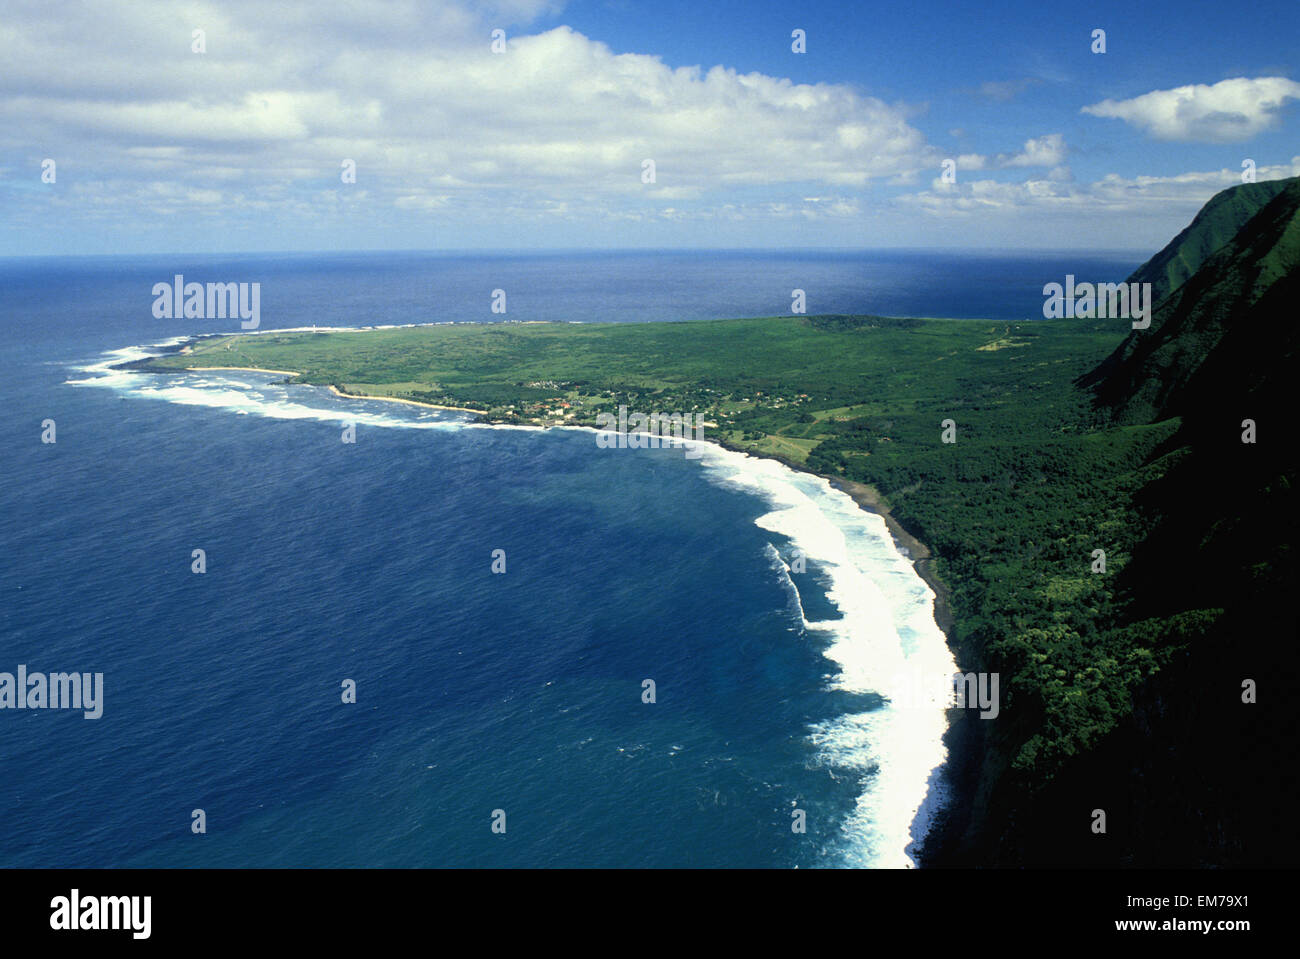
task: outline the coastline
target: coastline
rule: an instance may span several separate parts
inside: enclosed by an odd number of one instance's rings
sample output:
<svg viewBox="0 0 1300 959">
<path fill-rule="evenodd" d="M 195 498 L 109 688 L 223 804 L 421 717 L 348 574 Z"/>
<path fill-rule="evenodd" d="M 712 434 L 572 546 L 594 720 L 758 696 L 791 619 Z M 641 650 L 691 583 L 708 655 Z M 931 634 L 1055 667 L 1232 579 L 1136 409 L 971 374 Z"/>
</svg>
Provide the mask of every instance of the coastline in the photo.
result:
<svg viewBox="0 0 1300 959">
<path fill-rule="evenodd" d="M 779 462 L 788 467 L 827 480 L 831 486 L 847 494 L 864 510 L 882 517 L 897 545 L 935 595 L 934 612 L 936 622 L 952 649 L 952 628 L 954 624 L 949 587 L 935 575 L 933 568 L 933 553 L 926 544 L 904 528 L 885 503 L 878 490 L 869 485 L 837 476 L 822 474 L 782 457 L 730 445 L 723 441 L 704 439 L 725 449 Z M 345 392 L 332 384 L 327 387 L 333 395 L 343 398 L 384 401 L 440 410 L 470 413 L 486 418 L 484 411 L 461 407 L 435 404 L 398 397 L 385 397 Z M 259 372 L 298 377 L 303 375 L 297 371 L 275 370 L 253 367 L 216 366 L 212 367 L 185 367 L 189 371 L 228 370 Z M 557 425 L 598 430 L 594 425 L 578 423 L 566 423 Z M 518 425 L 505 423 L 497 425 Z"/>
<path fill-rule="evenodd" d="M 399 403 L 441 410 L 465 412 L 483 416 L 483 411 L 460 407 L 435 404 L 396 397 L 384 397 L 344 392 L 334 385 L 329 385 L 329 391 L 340 398 L 373 400 Z"/>
<path fill-rule="evenodd" d="M 913 856 L 918 868 L 943 867 L 947 855 L 959 845 L 968 826 L 977 785 L 975 780 L 984 750 L 982 724 L 971 721 L 966 709 L 949 708 L 947 712 L 947 727 L 943 737 L 947 758 L 931 781 L 927 794 L 927 804 L 933 799 L 936 803 L 924 833 L 917 837 Z M 959 669 L 963 669 L 960 652 L 953 640 L 954 616 L 951 605 L 951 589 L 933 573 L 933 553 L 927 545 L 906 530 L 884 503 L 878 491 L 870 485 L 837 477 L 826 477 L 832 486 L 845 492 L 865 511 L 878 514 L 883 518 L 897 545 L 911 561 L 914 569 L 934 594 L 934 618 Z"/>
<path fill-rule="evenodd" d="M 484 411 L 461 407 L 435 404 L 396 397 L 377 396 L 345 392 L 332 384 L 327 387 L 334 395 L 344 398 L 393 402 L 441 410 L 464 412 L 482 415 Z M 183 371 L 243 371 L 265 373 L 295 377 L 304 375 L 297 371 L 281 370 L 241 366 L 194 366 L 183 368 Z M 302 383 L 294 385 L 316 385 L 318 384 Z"/>
<path fill-rule="evenodd" d="M 953 644 L 954 618 L 951 607 L 951 590 L 935 575 L 933 551 L 924 542 L 905 529 L 892 512 L 877 489 L 868 484 L 818 472 L 781 456 L 735 446 L 720 438 L 700 440 L 723 449 L 777 462 L 790 469 L 823 479 L 833 488 L 848 495 L 861 510 L 881 516 L 893 539 L 895 546 L 933 593 L 933 618 L 955 660 L 959 652 Z M 958 840 L 966 822 L 961 810 L 970 794 L 969 773 L 976 765 L 980 744 L 974 734 L 981 731 L 964 721 L 963 711 L 949 709 L 943 740 L 949 755 L 937 772 L 947 780 L 947 787 L 939 794 L 944 797 L 934 809 L 923 834 L 916 836 L 913 857 L 917 868 L 925 868 Z M 304 382 L 293 385 L 328 385 L 331 394 L 341 398 L 385 401 L 432 409 L 469 413 L 492 425 L 519 426 L 523 424 L 504 422 L 494 423 L 485 411 L 400 398 L 348 393 L 332 384 L 313 384 Z M 185 371 L 250 371 L 295 377 L 302 376 L 300 372 L 250 367 L 186 367 Z M 541 428 L 557 427 L 601 430 L 592 424 L 570 423 L 543 424 Z M 935 800 L 937 784 L 932 776 L 923 808 Z"/>
<path fill-rule="evenodd" d="M 826 476 L 831 485 L 845 492 L 864 510 L 881 515 L 897 544 L 911 561 L 918 574 L 935 593 L 935 621 L 951 645 L 951 634 L 954 618 L 951 608 L 951 595 L 949 587 L 935 575 L 933 568 L 933 554 L 928 546 L 905 529 L 885 504 L 878 491 L 872 486 L 843 478 Z"/>
<path fill-rule="evenodd" d="M 898 546 L 935 595 L 935 621 L 951 645 L 951 629 L 954 621 L 950 601 L 950 589 L 933 573 L 933 553 L 926 544 L 905 529 L 892 513 L 877 490 L 870 485 L 836 476 L 819 473 L 782 457 L 733 446 L 719 440 L 706 440 L 702 442 L 713 442 L 721 448 L 779 462 L 788 467 L 827 480 L 831 486 L 847 494 L 864 510 L 881 516 Z M 483 410 L 436 404 L 404 398 L 349 393 L 330 383 L 328 388 L 333 395 L 343 398 L 392 402 L 438 410 L 463 412 L 487 417 Z M 296 371 L 234 366 L 186 367 L 186 371 L 249 371 L 297 377 L 303 375 Z M 557 425 L 598 430 L 595 426 L 578 423 L 566 423 Z M 505 423 L 497 425 L 517 425 Z M 300 385 L 319 385 L 304 383 Z"/>
</svg>

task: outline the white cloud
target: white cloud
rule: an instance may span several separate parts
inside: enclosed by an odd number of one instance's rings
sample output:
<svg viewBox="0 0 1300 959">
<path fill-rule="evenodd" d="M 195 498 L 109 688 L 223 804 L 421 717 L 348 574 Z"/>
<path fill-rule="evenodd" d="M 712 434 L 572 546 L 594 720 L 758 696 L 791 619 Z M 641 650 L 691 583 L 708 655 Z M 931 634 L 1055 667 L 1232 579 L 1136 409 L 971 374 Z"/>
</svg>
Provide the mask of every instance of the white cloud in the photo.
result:
<svg viewBox="0 0 1300 959">
<path fill-rule="evenodd" d="M 1155 91 L 1131 99 L 1119 101 L 1109 99 L 1083 108 L 1082 113 L 1098 117 L 1121 119 L 1159 140 L 1225 143 L 1248 140 L 1275 123 L 1280 109 L 1290 100 L 1300 99 L 1300 84 L 1282 77 L 1246 78 L 1238 77 L 1210 85 L 1200 84 Z"/>
<path fill-rule="evenodd" d="M 144 0 L 117 6 L 73 1 L 53 11 L 46 0 L 9 0 L 0 33 L 0 111 L 1 195 L 13 236 L 39 236 L 54 249 L 80 235 L 156 243 L 275 243 L 280 247 L 405 243 L 509 245 L 520 235 L 541 246 L 560 236 L 598 243 L 676 242 L 679 236 L 721 242 L 789 241 L 836 245 L 951 242 L 1057 243 L 1062 224 L 1094 219 L 1097 237 L 1115 235 L 1098 214 L 1118 212 L 1155 218 L 1148 231 L 1165 233 L 1215 191 L 1236 181 L 1238 171 L 1075 183 L 1066 164 L 1069 151 L 1060 132 L 1033 137 L 1008 153 L 980 152 L 975 130 L 952 130 L 953 153 L 939 152 L 912 123 L 915 108 L 878 99 L 850 84 L 809 83 L 717 66 L 674 66 L 653 55 L 620 52 L 555 22 L 553 0 L 498 0 L 496 4 L 389 0 L 379 8 L 335 0 L 277 2 L 268 16 L 264 0 Z M 32 189 L 46 156 L 58 160 L 58 187 Z M 958 183 L 926 185 L 948 155 L 957 159 Z M 206 29 L 208 53 L 191 53 L 191 30 Z M 490 52 L 491 30 L 507 30 L 507 53 Z M 1012 94 L 1022 84 L 991 84 L 982 93 L 996 98 Z M 356 161 L 356 184 L 340 182 L 342 160 Z M 656 183 L 641 183 L 642 160 L 656 162 Z M 1026 182 L 1004 184 L 1005 174 L 979 171 L 1020 171 Z M 569 223 L 568 233 L 517 227 Z M 669 225 L 703 224 L 674 234 Z M 151 230 L 168 220 L 176 232 Z"/>
<path fill-rule="evenodd" d="M 358 180 L 399 208 L 435 210 L 467 193 L 538 191 L 554 202 L 686 200 L 723 189 L 796 183 L 844 189 L 938 164 L 905 107 L 885 103 L 845 85 L 795 83 L 785 78 L 724 68 L 672 67 L 654 55 L 622 54 L 565 26 L 533 34 L 509 28 L 507 53 L 490 52 L 491 28 L 527 24 L 560 8 L 549 0 L 500 0 L 491 6 L 395 0 L 379 18 L 363 4 L 277 4 L 275 17 L 253 0 L 180 5 L 143 1 L 111 13 L 93 3 L 55 9 L 19 0 L 0 33 L 7 82 L 0 96 L 0 149 L 54 156 L 63 170 L 91 169 L 108 179 L 172 179 L 198 191 L 239 178 L 288 187 L 308 181 L 337 184 L 340 160 L 356 160 Z M 196 26 L 207 30 L 207 54 L 192 54 L 189 35 Z M 641 183 L 642 160 L 656 161 L 657 183 Z"/>
<path fill-rule="evenodd" d="M 978 171 L 986 169 L 997 169 L 1031 167 L 1058 167 L 1063 164 L 1068 153 L 1062 134 L 1054 133 L 1027 140 L 1019 153 L 1001 153 L 991 156 L 972 153 L 959 155 L 955 160 L 958 171 Z"/>
<path fill-rule="evenodd" d="M 1213 194 L 1241 182 L 1241 170 L 1190 172 L 1173 176 L 1139 176 L 1128 178 L 1112 173 L 1093 183 L 1077 183 L 1065 167 L 1050 170 L 1046 178 L 1036 178 L 1014 184 L 992 180 L 959 181 L 954 184 L 943 184 L 936 180 L 931 189 L 895 198 L 896 204 L 935 216 L 960 219 L 976 213 L 982 216 L 999 215 L 1006 218 L 1024 215 L 1038 216 L 1055 211 L 1081 216 L 1125 214 L 1137 219 L 1170 215 L 1190 219 Z M 1300 176 L 1300 154 L 1287 163 L 1259 166 L 1256 172 L 1258 181 Z"/>
<path fill-rule="evenodd" d="M 1057 133 L 1027 140 L 1021 152 L 1013 155 L 999 155 L 996 165 L 1002 167 L 1055 167 L 1064 162 L 1066 151 L 1062 134 Z"/>
<path fill-rule="evenodd" d="M 447 195 L 436 195 L 421 193 L 399 196 L 393 201 L 395 206 L 400 209 L 411 209 L 429 211 L 440 209 L 446 206 L 452 198 Z"/>
</svg>

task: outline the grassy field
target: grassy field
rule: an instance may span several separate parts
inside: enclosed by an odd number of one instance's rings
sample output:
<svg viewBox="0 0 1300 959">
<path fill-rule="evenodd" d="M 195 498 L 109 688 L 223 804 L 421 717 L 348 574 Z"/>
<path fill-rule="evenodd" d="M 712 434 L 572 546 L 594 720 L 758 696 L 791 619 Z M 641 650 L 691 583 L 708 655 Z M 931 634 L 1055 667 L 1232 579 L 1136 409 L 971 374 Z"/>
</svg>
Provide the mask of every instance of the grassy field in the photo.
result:
<svg viewBox="0 0 1300 959">
<path fill-rule="evenodd" d="M 1107 354 L 1120 339 L 1114 325 L 1069 320 L 1019 324 L 942 320 L 903 320 L 874 317 L 791 317 L 666 324 L 462 324 L 358 332 L 265 334 L 201 339 L 188 354 L 161 358 L 153 367 L 242 366 L 299 371 L 298 382 L 336 386 L 348 393 L 395 397 L 480 410 L 497 421 L 595 423 L 596 413 L 625 404 L 633 411 L 701 412 L 732 445 L 766 449 L 801 462 L 819 444 L 870 430 L 880 443 L 899 442 L 917 431 L 937 440 L 940 418 L 962 419 L 963 432 L 988 433 L 1008 403 L 1032 414 L 1038 423 L 1075 428 L 1077 396 L 1057 388 Z"/>
</svg>

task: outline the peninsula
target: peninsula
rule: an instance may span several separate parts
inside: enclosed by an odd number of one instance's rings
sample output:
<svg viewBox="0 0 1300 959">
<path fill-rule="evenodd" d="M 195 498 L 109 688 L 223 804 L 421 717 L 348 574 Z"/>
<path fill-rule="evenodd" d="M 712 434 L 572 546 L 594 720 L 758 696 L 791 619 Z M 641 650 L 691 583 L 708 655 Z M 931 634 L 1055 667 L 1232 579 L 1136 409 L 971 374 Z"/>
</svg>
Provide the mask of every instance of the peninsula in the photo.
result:
<svg viewBox="0 0 1300 959">
<path fill-rule="evenodd" d="M 1271 845 L 1237 788 L 1257 751 L 1248 738 L 1272 707 L 1241 713 L 1239 683 L 1277 668 L 1270 647 L 1237 643 L 1237 637 L 1295 633 L 1291 606 L 1294 460 L 1277 424 L 1271 448 L 1243 451 L 1242 416 L 1277 416 L 1289 387 L 1296 328 L 1284 311 L 1294 300 L 1300 244 L 1300 179 L 1239 186 L 1217 195 L 1183 233 L 1129 278 L 1151 284 L 1155 310 L 1148 329 L 1114 317 L 1004 322 L 833 315 L 636 324 L 491 323 L 205 337 L 142 366 L 156 372 L 228 366 L 294 373 L 289 382 L 333 387 L 338 393 L 472 410 L 495 423 L 590 426 L 622 406 L 642 413 L 702 415 L 707 439 L 825 476 L 886 517 L 942 600 L 937 614 L 962 669 L 1000 673 L 1004 699 L 998 722 L 982 723 L 957 712 L 950 733 L 959 799 L 923 857 L 943 864 L 1254 864 Z M 1210 576 L 1196 561 L 1208 548 L 1247 566 L 1244 574 Z M 1108 843 L 1095 842 L 1086 815 L 1102 807 L 1121 825 Z M 1177 695 L 1205 697 L 1170 709 Z M 1206 832 L 1204 816 L 1229 824 Z"/>
</svg>

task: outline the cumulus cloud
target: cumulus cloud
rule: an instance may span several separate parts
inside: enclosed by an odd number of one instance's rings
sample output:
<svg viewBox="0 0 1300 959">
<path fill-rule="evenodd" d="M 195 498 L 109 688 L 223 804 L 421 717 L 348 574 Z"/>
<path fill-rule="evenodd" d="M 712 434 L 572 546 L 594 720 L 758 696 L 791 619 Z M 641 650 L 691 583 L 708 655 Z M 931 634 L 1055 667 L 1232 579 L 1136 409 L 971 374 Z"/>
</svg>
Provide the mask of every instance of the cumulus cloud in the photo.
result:
<svg viewBox="0 0 1300 959">
<path fill-rule="evenodd" d="M 560 23 L 560 0 L 386 0 L 381 8 L 341 1 L 139 0 L 130 4 L 9 0 L 0 38 L 5 79 L 0 88 L 0 194 L 13 236 L 42 235 L 50 248 L 84 235 L 165 245 L 181 241 L 254 245 L 353 247 L 359 235 L 369 244 L 548 244 L 556 235 L 610 242 L 675 241 L 663 224 L 706 224 L 680 235 L 749 242 L 780 235 L 782 241 L 845 244 L 932 243 L 932 217 L 947 218 L 966 242 L 985 243 L 1000 221 L 1017 243 L 1043 242 L 1031 225 L 1052 209 L 1080 215 L 1107 210 L 1183 214 L 1236 177 L 1220 173 L 1075 184 L 1067 165 L 1070 152 L 1060 132 L 1031 137 L 1007 153 L 984 152 L 959 129 L 949 133 L 965 153 L 940 153 L 913 124 L 918 109 L 878 98 L 850 83 L 797 83 L 782 76 L 709 65 L 675 65 L 650 52 L 621 52 Z M 1298 85 L 1276 78 L 1187 88 L 1197 106 L 1174 109 L 1184 127 L 1237 129 L 1234 112 L 1266 123 Z M 1138 122 L 1179 90 L 1086 108 Z M 1028 87 L 1027 81 L 985 84 L 979 94 L 1002 101 Z M 45 156 L 58 160 L 58 187 L 32 189 Z M 948 155 L 957 160 L 958 183 L 926 185 Z M 195 29 L 206 30 L 206 54 L 190 51 Z M 1254 84 L 1247 93 L 1205 95 L 1231 84 Z M 506 31 L 506 53 L 491 52 L 494 29 Z M 733 226 L 745 222 L 779 224 L 778 233 Z M 347 160 L 355 162 L 356 183 L 339 179 Z M 655 161 L 655 182 L 643 182 L 643 160 Z"/>
<path fill-rule="evenodd" d="M 1052 212 L 1067 212 L 1072 216 L 1127 214 L 1137 218 L 1170 216 L 1191 218 L 1213 194 L 1241 182 L 1241 170 L 1198 171 L 1171 176 L 1148 176 L 1124 177 L 1113 173 L 1091 183 L 1075 182 L 1067 168 L 1054 168 L 1046 177 L 1011 183 L 986 179 L 945 184 L 937 181 L 928 190 L 899 196 L 894 203 L 937 217 L 962 219 L 977 214 L 984 216 L 1040 215 Z M 1300 154 L 1287 163 L 1258 166 L 1256 173 L 1258 181 L 1300 176 Z"/>
<path fill-rule="evenodd" d="M 1159 140 L 1225 143 L 1248 140 L 1274 124 L 1280 111 L 1289 100 L 1300 99 L 1300 84 L 1282 77 L 1245 78 L 1241 76 L 1211 85 L 1200 84 L 1155 91 L 1131 99 L 1118 101 L 1110 99 L 1083 108 L 1082 112 L 1091 116 L 1121 119 Z"/>
<path fill-rule="evenodd" d="M 1008 155 L 999 155 L 996 165 L 1002 167 L 1055 167 L 1065 161 L 1066 151 L 1063 136 L 1058 133 L 1027 140 L 1019 153 Z"/>
<path fill-rule="evenodd" d="M 1033 167 L 1058 167 L 1065 162 L 1068 151 L 1062 135 L 1058 133 L 1028 139 L 1020 151 L 1015 153 L 1001 153 L 991 156 L 972 153 L 959 155 L 955 160 L 958 171 L 978 171 L 988 169 L 1024 168 Z"/>
<path fill-rule="evenodd" d="M 600 197 L 687 199 L 725 188 L 800 183 L 848 189 L 938 163 L 922 134 L 909 123 L 909 111 L 836 83 L 808 83 L 722 67 L 671 66 L 652 54 L 620 53 L 563 25 L 528 34 L 526 26 L 561 9 L 554 0 L 499 0 L 490 4 L 392 2 L 378 18 L 365 6 L 348 3 L 278 4 L 272 17 L 260 1 L 230 0 L 218 3 L 139 2 L 119 9 L 92 4 L 54 9 L 38 3 L 15 3 L 0 38 L 7 83 L 0 97 L 0 146 L 55 156 L 64 171 L 115 169 L 120 176 L 181 181 L 195 190 L 246 183 L 245 198 L 271 183 L 338 183 L 340 161 L 355 160 L 358 182 L 401 209 L 439 211 L 496 191 L 532 191 L 541 209 L 563 209 Z M 491 31 L 507 30 L 506 53 L 491 52 Z M 206 54 L 190 51 L 193 29 L 206 30 Z M 643 183 L 642 163 L 655 160 L 655 181 Z"/>
</svg>

